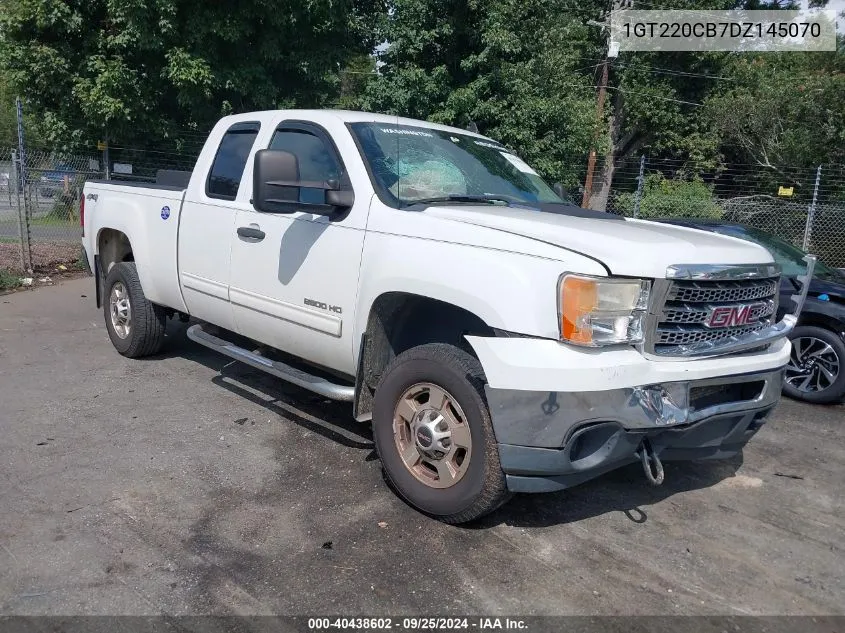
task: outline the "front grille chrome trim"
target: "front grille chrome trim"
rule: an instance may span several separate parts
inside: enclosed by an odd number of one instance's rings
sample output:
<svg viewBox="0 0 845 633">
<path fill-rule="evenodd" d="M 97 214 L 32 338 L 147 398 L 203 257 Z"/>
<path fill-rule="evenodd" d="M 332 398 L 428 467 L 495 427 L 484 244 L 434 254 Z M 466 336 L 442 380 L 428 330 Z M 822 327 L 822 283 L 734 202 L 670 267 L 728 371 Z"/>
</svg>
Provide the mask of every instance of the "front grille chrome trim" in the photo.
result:
<svg viewBox="0 0 845 633">
<path fill-rule="evenodd" d="M 660 357 L 697 356 L 715 355 L 733 353 L 767 344 L 787 334 L 793 328 L 798 319 L 788 314 L 782 321 L 774 325 L 764 324 L 742 328 L 740 332 L 730 333 L 720 333 L 719 338 L 704 340 L 686 344 L 681 343 L 677 344 L 667 343 L 655 349 L 654 354 Z"/>
<path fill-rule="evenodd" d="M 645 323 L 645 340 L 640 349 L 647 358 L 658 360 L 673 358 L 700 357 L 734 354 L 768 345 L 786 336 L 795 326 L 806 299 L 807 290 L 815 265 L 815 256 L 806 256 L 807 274 L 799 279 L 803 284 L 802 292 L 792 297 L 796 304 L 795 312 L 787 315 L 779 322 L 775 322 L 779 297 L 780 269 L 778 265 L 736 266 L 669 266 L 666 280 L 655 280 L 653 296 Z M 717 329 L 705 330 L 701 322 L 696 323 L 684 320 L 688 313 L 692 318 L 700 317 L 715 292 L 728 294 L 719 297 L 722 304 L 740 304 L 754 301 L 771 302 L 770 309 L 761 314 L 758 321 L 731 330 Z M 699 288 L 695 281 L 724 283 L 703 284 Z M 763 296 L 757 296 L 763 287 L 769 292 Z M 679 289 L 690 290 L 692 294 L 679 294 Z M 767 284 L 753 283 L 758 280 L 768 280 Z M 666 319 L 669 314 L 682 321 Z M 670 271 L 679 276 L 669 276 Z"/>
<path fill-rule="evenodd" d="M 665 305 L 660 317 L 660 324 L 665 327 L 672 325 L 694 325 L 707 326 L 707 321 L 713 309 L 721 304 L 700 304 L 680 303 L 671 305 Z M 776 311 L 776 300 L 768 297 L 752 302 L 756 305 L 760 305 L 760 312 L 758 316 L 759 320 L 772 316 Z"/>
<path fill-rule="evenodd" d="M 666 278 L 672 280 L 689 280 L 718 281 L 762 279 L 781 276 L 781 266 L 775 263 L 767 264 L 727 265 L 697 264 L 681 264 L 669 266 L 666 273 Z"/>
<path fill-rule="evenodd" d="M 675 280 L 672 285 L 666 300 L 687 303 L 745 302 L 766 299 L 778 294 L 779 278 L 771 278 L 757 282 L 742 280 L 711 280 L 707 281 Z M 719 287 L 707 286 L 714 282 L 719 283 Z"/>
</svg>

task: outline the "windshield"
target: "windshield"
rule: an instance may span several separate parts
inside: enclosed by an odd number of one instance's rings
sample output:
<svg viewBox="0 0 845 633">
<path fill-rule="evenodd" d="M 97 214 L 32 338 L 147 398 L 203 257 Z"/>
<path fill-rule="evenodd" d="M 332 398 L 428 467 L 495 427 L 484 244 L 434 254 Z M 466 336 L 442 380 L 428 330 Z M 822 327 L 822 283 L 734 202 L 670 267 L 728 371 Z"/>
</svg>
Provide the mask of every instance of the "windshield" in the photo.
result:
<svg viewBox="0 0 845 633">
<path fill-rule="evenodd" d="M 752 241 L 766 248 L 772 255 L 775 261 L 782 267 L 783 275 L 788 276 L 798 276 L 806 273 L 806 264 L 803 260 L 805 253 L 796 247 L 773 235 L 757 229 L 746 227 L 720 226 L 716 230 L 720 233 Z M 829 267 L 820 261 L 816 262 L 815 275 L 822 277 L 840 277 L 838 271 Z"/>
<path fill-rule="evenodd" d="M 497 202 L 531 204 L 564 202 L 541 178 L 532 168 L 504 146 L 486 139 L 463 134 L 423 127 L 377 123 L 351 123 L 350 127 L 357 140 L 372 177 L 373 183 L 383 200 L 396 207 L 404 207 L 423 202 L 458 202 L 493 203 Z"/>
</svg>

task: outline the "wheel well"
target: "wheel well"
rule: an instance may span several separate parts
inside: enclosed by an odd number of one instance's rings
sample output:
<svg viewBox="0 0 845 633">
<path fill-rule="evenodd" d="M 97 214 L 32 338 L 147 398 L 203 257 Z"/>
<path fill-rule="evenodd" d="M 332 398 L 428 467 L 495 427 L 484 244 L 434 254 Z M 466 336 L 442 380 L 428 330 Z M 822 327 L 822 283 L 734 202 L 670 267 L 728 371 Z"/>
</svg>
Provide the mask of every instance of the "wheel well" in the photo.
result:
<svg viewBox="0 0 845 633">
<path fill-rule="evenodd" d="M 118 230 L 112 229 L 103 229 L 98 238 L 98 246 L 99 264 L 104 276 L 108 273 L 114 264 L 120 262 L 134 261 L 134 256 L 131 244 L 126 234 Z"/>
<path fill-rule="evenodd" d="M 808 313 L 802 313 L 799 319 L 798 326 L 815 326 L 830 330 L 840 335 L 845 329 L 842 322 L 830 316 L 813 312 Z"/>
<path fill-rule="evenodd" d="M 355 416 L 359 419 L 366 419 L 371 411 L 374 392 L 384 370 L 393 359 L 407 349 L 423 344 L 438 342 L 452 344 L 475 356 L 475 352 L 465 339 L 465 335 L 493 336 L 495 332 L 481 318 L 466 309 L 428 297 L 402 292 L 389 292 L 378 297 L 371 308 L 363 340 L 357 382 L 357 396 L 355 406 Z"/>
</svg>

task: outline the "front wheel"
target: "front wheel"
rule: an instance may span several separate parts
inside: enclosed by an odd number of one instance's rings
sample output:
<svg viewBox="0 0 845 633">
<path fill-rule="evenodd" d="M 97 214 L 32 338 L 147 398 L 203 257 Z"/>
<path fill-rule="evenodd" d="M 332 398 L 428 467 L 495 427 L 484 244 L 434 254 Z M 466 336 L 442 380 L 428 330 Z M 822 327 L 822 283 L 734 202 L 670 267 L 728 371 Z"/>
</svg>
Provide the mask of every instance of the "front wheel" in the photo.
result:
<svg viewBox="0 0 845 633">
<path fill-rule="evenodd" d="M 790 397 L 812 403 L 827 404 L 841 401 L 845 395 L 845 342 L 836 332 L 816 326 L 799 326 L 791 333 L 792 348 L 790 360 L 785 372 L 784 381 L 784 393 Z"/>
<path fill-rule="evenodd" d="M 397 356 L 386 370 L 375 394 L 373 416 L 373 432 L 376 447 L 388 478 L 401 496 L 416 508 L 446 523 L 464 523 L 480 517 L 494 510 L 509 498 L 483 389 L 485 383 L 483 371 L 477 359 L 452 345 L 434 343 L 413 348 Z"/>
</svg>

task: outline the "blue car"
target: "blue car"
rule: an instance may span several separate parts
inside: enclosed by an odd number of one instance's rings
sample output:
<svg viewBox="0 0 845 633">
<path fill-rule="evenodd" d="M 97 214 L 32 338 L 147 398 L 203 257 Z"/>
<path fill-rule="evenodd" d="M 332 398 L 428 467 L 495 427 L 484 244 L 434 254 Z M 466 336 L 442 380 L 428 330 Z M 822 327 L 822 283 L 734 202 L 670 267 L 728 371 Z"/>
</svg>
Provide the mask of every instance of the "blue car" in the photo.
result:
<svg viewBox="0 0 845 633">
<path fill-rule="evenodd" d="M 39 194 L 44 197 L 53 197 L 58 194 L 62 193 L 65 189 L 65 180 L 70 183 L 74 177 L 75 171 L 71 166 L 64 164 L 56 164 L 52 170 L 43 172 L 40 177 L 39 182 Z"/>
</svg>

